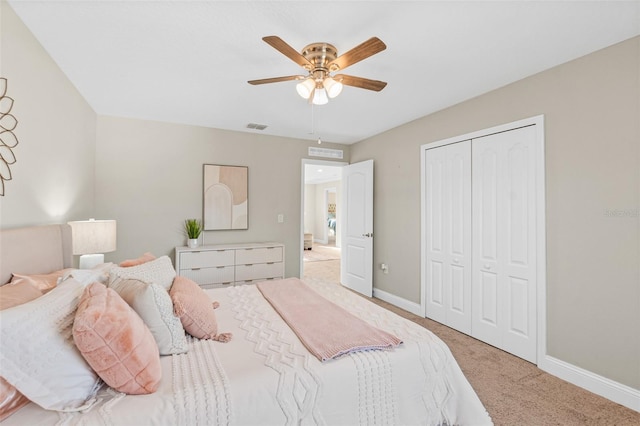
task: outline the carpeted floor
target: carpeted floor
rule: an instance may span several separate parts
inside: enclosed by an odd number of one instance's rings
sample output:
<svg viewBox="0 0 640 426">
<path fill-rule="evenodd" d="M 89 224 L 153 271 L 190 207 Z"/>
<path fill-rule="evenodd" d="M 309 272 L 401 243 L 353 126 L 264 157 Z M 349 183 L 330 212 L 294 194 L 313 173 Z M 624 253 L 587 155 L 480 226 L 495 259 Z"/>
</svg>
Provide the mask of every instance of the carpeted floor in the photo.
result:
<svg viewBox="0 0 640 426">
<path fill-rule="evenodd" d="M 311 250 L 304 250 L 304 255 L 303 257 L 305 262 L 323 261 L 332 260 L 340 260 L 340 248 L 333 246 L 325 245 L 314 243 Z"/>
<path fill-rule="evenodd" d="M 640 426 L 640 413 L 603 398 L 542 371 L 537 366 L 434 321 L 410 313 L 378 299 L 369 299 L 401 316 L 417 323 L 432 331 L 448 345 L 465 375 L 485 406 L 496 426 L 581 426 L 585 425 L 592 426 Z M 339 261 L 304 262 L 304 275 L 339 282 Z"/>
<path fill-rule="evenodd" d="M 540 370 L 537 366 L 434 321 L 407 312 L 379 299 L 370 299 L 374 302 L 430 330 L 439 337 L 448 345 L 462 370 L 481 400 L 496 425 L 506 425 L 538 426 L 557 425 L 568 426 L 597 425 L 636 426 L 640 425 L 640 413 L 632 410 L 587 391 Z"/>
<path fill-rule="evenodd" d="M 333 246 L 327 246 L 315 243 L 314 242 L 312 250 L 304 250 L 303 277 L 310 277 L 321 278 L 336 282 L 340 282 L 340 249 Z"/>
</svg>

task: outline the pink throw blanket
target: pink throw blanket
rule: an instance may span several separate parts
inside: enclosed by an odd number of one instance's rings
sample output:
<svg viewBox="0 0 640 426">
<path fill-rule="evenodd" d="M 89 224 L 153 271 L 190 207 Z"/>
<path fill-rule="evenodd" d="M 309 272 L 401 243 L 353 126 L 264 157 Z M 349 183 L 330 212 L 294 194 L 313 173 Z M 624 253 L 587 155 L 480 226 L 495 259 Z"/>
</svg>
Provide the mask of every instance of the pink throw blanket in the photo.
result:
<svg viewBox="0 0 640 426">
<path fill-rule="evenodd" d="M 309 351 L 321 361 L 329 360 L 350 352 L 374 349 L 392 348 L 402 343 L 400 339 L 371 325 L 320 295 L 296 278 L 289 278 L 281 280 L 265 281 L 257 284 L 258 288 L 283 319 L 296 334 Z"/>
</svg>

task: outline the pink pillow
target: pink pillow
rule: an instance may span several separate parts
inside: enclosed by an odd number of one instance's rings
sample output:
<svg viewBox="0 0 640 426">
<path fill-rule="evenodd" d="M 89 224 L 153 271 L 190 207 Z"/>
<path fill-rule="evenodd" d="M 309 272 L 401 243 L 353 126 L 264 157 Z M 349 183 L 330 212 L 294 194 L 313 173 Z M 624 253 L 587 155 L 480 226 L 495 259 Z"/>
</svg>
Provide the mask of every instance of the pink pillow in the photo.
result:
<svg viewBox="0 0 640 426">
<path fill-rule="evenodd" d="M 123 261 L 118 265 L 121 267 L 130 267 L 140 265 L 156 259 L 156 258 L 152 253 L 148 252 L 146 252 L 141 256 L 135 259 L 128 259 Z"/>
<path fill-rule="evenodd" d="M 10 284 L 16 284 L 19 282 L 24 281 L 28 282 L 34 286 L 42 291 L 42 293 L 46 293 L 52 289 L 57 286 L 58 279 L 62 277 L 64 273 L 72 269 L 65 269 L 56 271 L 46 274 L 34 274 L 28 275 L 18 274 L 14 273 Z"/>
<path fill-rule="evenodd" d="M 152 334 L 140 318 L 114 290 L 96 282 L 86 288 L 80 300 L 73 325 L 73 339 L 81 354 L 96 373 L 110 386 L 120 392 L 128 394 L 148 394 L 157 391 L 161 378 L 161 371 L 159 351 Z"/>
<path fill-rule="evenodd" d="M 43 292 L 30 282 L 25 280 L 16 280 L 15 284 L 13 281 L 11 283 L 0 286 L 0 310 L 7 309 L 33 300 L 43 295 Z"/>
<path fill-rule="evenodd" d="M 29 282 L 21 279 L 20 281 L 4 285 L 0 287 L 0 310 L 7 309 L 30 301 L 42 296 L 43 293 Z M 2 377 L 0 377 L 0 422 L 30 402 L 26 397 L 10 384 Z"/>
<path fill-rule="evenodd" d="M 228 342 L 232 337 L 232 333 L 224 333 L 218 334 L 218 325 L 214 309 L 219 306 L 218 302 L 211 302 L 208 296 L 198 284 L 188 278 L 181 276 L 176 276 L 170 290 L 170 295 L 173 302 L 174 312 L 179 318 L 186 332 L 197 338 L 204 339 L 210 339 L 224 342 Z"/>
<path fill-rule="evenodd" d="M 7 382 L 4 378 L 0 377 L 0 421 L 4 420 L 12 414 L 30 402 L 29 400 L 14 387 Z"/>
</svg>

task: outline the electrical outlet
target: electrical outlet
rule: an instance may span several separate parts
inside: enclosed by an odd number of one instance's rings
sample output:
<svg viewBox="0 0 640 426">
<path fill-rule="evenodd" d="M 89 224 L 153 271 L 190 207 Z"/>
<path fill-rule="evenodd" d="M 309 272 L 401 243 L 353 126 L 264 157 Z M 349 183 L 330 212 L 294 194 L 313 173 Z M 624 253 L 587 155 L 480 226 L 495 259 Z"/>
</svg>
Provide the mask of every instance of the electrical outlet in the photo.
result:
<svg viewBox="0 0 640 426">
<path fill-rule="evenodd" d="M 283 223 L 284 221 L 284 214 L 278 214 L 277 218 L 277 222 L 279 223 Z"/>
<path fill-rule="evenodd" d="M 381 263 L 380 265 L 380 269 L 382 270 L 384 274 L 388 274 L 388 265 L 384 263 Z"/>
</svg>

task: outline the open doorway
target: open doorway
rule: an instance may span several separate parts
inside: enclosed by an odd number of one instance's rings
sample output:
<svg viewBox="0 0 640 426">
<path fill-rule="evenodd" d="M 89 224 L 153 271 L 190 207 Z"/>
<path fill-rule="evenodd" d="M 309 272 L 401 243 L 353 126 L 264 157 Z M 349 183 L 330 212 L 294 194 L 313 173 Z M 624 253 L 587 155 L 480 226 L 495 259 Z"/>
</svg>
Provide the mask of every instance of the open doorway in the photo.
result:
<svg viewBox="0 0 640 426">
<path fill-rule="evenodd" d="M 342 163 L 314 160 L 303 160 L 303 195 L 302 199 L 303 219 L 302 229 L 303 245 L 303 252 L 301 258 L 301 277 L 324 279 L 340 283 L 341 242 L 340 231 L 340 212 L 342 177 Z"/>
</svg>

